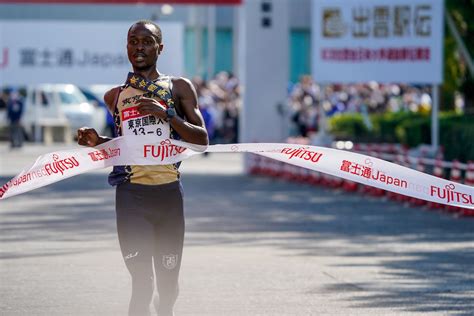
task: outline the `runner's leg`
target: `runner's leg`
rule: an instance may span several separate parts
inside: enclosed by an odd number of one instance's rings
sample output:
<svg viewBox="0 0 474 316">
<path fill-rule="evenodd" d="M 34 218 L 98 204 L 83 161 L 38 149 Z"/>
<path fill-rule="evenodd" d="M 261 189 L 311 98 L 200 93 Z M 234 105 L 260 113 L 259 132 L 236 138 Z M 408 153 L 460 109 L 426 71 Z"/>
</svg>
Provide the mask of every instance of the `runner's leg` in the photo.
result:
<svg viewBox="0 0 474 316">
<path fill-rule="evenodd" d="M 124 261 L 132 277 L 132 293 L 129 306 L 129 316 L 133 316 L 150 315 L 149 307 L 153 293 L 154 282 L 152 262 L 152 256 L 154 233 L 154 228 L 151 222 L 149 222 L 141 211 L 147 207 L 143 202 L 139 192 L 127 189 L 131 184 L 122 184 L 117 187 L 116 195 L 117 228 L 119 241 Z"/>
<path fill-rule="evenodd" d="M 154 250 L 154 264 L 157 281 L 157 287 L 159 295 L 159 305 L 157 311 L 159 316 L 168 316 L 173 315 L 173 307 L 176 301 L 178 294 L 178 281 L 182 255 L 184 235 L 184 221 L 183 206 L 182 187 L 180 185 L 175 187 L 172 191 L 166 192 L 167 198 L 162 210 L 166 210 L 155 227 L 156 246 Z"/>
</svg>

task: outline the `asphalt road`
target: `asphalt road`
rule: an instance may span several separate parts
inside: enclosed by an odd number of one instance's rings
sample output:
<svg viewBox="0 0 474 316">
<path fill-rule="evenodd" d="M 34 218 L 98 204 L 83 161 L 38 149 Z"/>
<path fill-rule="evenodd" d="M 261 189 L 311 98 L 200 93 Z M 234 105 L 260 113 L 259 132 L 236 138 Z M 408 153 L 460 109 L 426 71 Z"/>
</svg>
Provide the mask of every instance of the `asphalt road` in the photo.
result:
<svg viewBox="0 0 474 316">
<path fill-rule="evenodd" d="M 207 315 L 211 316 L 258 315 L 474 315 L 474 220 L 408 207 L 395 203 L 317 187 L 293 184 L 266 178 L 241 175 L 241 156 L 234 154 L 214 154 L 207 157 L 199 156 L 183 163 L 183 181 L 185 190 L 186 236 L 180 285 L 181 293 L 176 306 L 176 315 Z M 105 171 L 79 176 L 21 195 L 0 202 L 0 315 L 126 315 L 130 289 L 130 279 L 122 261 L 116 236 L 113 189 L 107 185 L 107 175 Z M 12 153 L 3 144 L 0 148 L 0 183 L 4 183 L 42 152 L 48 152 L 55 148 L 31 147 Z"/>
</svg>

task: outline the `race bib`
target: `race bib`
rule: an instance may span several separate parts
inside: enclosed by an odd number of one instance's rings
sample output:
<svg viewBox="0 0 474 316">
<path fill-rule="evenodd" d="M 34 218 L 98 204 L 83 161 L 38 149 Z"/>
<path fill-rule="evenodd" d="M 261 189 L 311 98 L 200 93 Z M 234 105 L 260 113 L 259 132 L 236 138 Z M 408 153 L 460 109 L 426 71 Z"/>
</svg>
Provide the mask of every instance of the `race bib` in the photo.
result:
<svg viewBox="0 0 474 316">
<path fill-rule="evenodd" d="M 157 136 L 161 138 L 165 138 L 169 137 L 170 133 L 170 128 L 169 123 L 164 120 L 151 115 L 140 115 L 138 111 L 136 105 L 132 107 L 127 107 L 122 110 L 122 134 L 125 136 L 132 136 L 152 135 Z M 162 101 L 159 103 L 163 105 Z"/>
</svg>

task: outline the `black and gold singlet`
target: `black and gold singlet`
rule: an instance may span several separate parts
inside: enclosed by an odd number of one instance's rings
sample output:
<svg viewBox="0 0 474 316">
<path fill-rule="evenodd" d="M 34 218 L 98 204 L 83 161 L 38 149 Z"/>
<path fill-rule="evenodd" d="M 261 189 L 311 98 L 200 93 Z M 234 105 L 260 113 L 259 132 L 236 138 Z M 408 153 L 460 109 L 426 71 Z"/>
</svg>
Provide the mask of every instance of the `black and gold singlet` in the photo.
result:
<svg viewBox="0 0 474 316">
<path fill-rule="evenodd" d="M 146 135 L 155 135 L 159 138 L 178 138 L 176 133 L 173 132 L 168 122 L 157 118 L 151 115 L 141 115 L 137 112 L 135 102 L 142 97 L 153 98 L 159 101 L 164 107 L 168 107 L 166 103 L 156 95 L 131 86 L 127 84 L 121 88 L 114 109 L 114 118 L 116 131 L 118 136 L 124 136 L 131 135 L 135 136 Z M 126 182 L 149 185 L 156 185 L 170 183 L 179 180 L 178 164 L 170 164 L 168 165 L 135 165 L 115 166 L 109 176 L 109 184 L 116 185 Z M 171 94 L 171 79 L 169 76 L 159 75 L 161 76 L 152 83 L 167 90 Z"/>
</svg>

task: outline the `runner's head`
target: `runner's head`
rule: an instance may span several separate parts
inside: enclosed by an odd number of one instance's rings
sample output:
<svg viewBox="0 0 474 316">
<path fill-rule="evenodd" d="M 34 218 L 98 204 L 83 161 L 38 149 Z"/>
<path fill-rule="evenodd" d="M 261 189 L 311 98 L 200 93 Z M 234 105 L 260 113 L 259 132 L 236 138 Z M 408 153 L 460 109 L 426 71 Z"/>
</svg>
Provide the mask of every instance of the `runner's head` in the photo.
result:
<svg viewBox="0 0 474 316">
<path fill-rule="evenodd" d="M 141 20 L 133 24 L 128 31 L 127 42 L 127 51 L 128 57 L 132 65 L 135 70 L 146 70 L 156 66 L 157 59 L 163 48 L 162 39 L 162 35 L 160 27 L 154 22 L 145 20 Z"/>
</svg>

